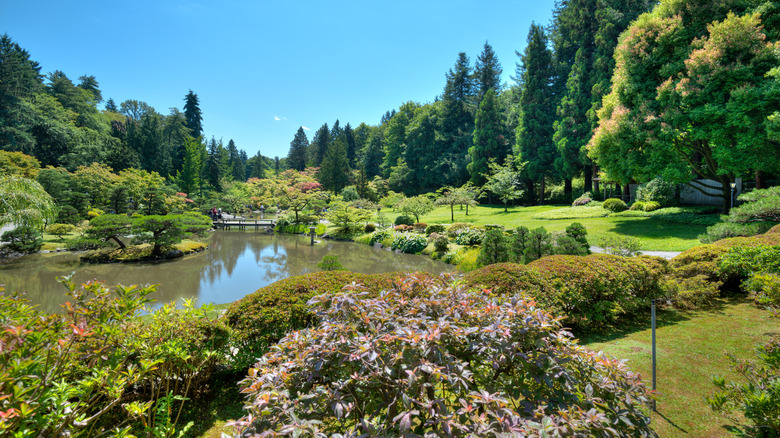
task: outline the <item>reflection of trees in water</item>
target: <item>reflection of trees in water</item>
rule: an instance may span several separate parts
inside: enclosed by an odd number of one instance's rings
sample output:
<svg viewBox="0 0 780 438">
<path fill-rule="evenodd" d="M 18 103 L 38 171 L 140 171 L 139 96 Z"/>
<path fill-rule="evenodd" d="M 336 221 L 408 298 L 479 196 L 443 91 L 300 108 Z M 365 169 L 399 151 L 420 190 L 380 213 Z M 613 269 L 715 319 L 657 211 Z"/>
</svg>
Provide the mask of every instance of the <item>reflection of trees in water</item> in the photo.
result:
<svg viewBox="0 0 780 438">
<path fill-rule="evenodd" d="M 402 254 L 353 243 L 326 241 L 310 246 L 310 237 L 257 233 L 250 231 L 219 231 L 212 234 L 206 251 L 175 260 L 157 263 L 85 264 L 78 260 L 79 255 L 69 253 L 32 255 L 0 263 L 0 284 L 5 284 L 8 291 L 17 289 L 27 291 L 29 299 L 44 310 L 57 311 L 66 300 L 66 289 L 56 281 L 55 277 L 77 271 L 73 278 L 78 284 L 96 278 L 111 286 L 118 284 L 161 284 L 155 297 L 158 302 L 167 302 L 182 297 L 190 298 L 203 297 L 209 301 L 224 302 L 234 300 L 274 281 L 319 270 L 316 265 L 326 255 L 336 255 L 344 267 L 355 272 L 370 273 L 397 271 L 425 271 L 437 274 L 451 267 L 426 257 Z"/>
</svg>

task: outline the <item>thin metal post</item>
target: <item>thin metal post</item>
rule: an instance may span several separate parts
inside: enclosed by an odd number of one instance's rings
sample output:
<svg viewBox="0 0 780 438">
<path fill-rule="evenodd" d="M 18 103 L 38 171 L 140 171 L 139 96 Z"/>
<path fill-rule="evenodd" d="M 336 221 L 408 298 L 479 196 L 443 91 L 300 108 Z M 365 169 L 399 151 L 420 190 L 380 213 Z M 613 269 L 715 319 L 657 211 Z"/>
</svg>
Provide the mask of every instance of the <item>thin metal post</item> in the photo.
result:
<svg viewBox="0 0 780 438">
<path fill-rule="evenodd" d="M 656 304 L 654 298 L 651 302 L 651 315 L 652 337 L 652 389 L 655 394 L 656 388 Z M 654 399 L 652 404 L 653 411 L 656 411 L 656 400 Z"/>
</svg>

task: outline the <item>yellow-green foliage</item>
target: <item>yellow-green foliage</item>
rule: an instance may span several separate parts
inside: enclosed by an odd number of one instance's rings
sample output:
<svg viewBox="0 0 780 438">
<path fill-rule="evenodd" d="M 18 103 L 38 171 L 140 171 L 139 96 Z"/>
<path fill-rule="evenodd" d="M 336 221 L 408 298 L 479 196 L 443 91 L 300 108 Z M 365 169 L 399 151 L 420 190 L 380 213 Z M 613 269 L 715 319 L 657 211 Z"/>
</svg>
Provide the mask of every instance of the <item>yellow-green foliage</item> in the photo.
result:
<svg viewBox="0 0 780 438">
<path fill-rule="evenodd" d="M 462 272 L 469 272 L 479 268 L 480 265 L 477 260 L 479 255 L 480 251 L 479 247 L 463 247 L 458 253 L 457 261 L 457 265 L 458 269 Z"/>
</svg>

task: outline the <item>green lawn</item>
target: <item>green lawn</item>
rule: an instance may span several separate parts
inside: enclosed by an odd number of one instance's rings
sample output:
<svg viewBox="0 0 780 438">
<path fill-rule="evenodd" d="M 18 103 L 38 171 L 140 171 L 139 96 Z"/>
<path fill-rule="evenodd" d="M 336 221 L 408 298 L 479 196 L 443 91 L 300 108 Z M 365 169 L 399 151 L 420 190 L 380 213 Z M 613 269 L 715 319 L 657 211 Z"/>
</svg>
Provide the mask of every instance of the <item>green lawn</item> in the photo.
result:
<svg viewBox="0 0 780 438">
<path fill-rule="evenodd" d="M 740 358 L 754 360 L 753 348 L 767 341 L 772 334 L 780 334 L 780 319 L 771 317 L 769 312 L 757 308 L 748 301 L 722 301 L 715 309 L 695 312 L 666 311 L 658 313 L 657 344 L 657 413 L 652 414 L 653 427 L 661 437 L 707 437 L 731 435 L 729 430 L 733 425 L 726 417 L 711 410 L 703 398 L 715 391 L 711 381 L 712 376 L 724 376 L 729 380 L 738 377 L 731 370 L 724 353 L 732 353 Z M 631 329 L 599 339 L 584 339 L 580 342 L 594 351 L 603 351 L 614 357 L 627 359 L 629 368 L 640 373 L 650 389 L 652 380 L 651 348 L 650 316 L 645 327 Z"/>
<path fill-rule="evenodd" d="M 628 236 L 639 239 L 642 250 L 669 251 L 683 251 L 700 244 L 696 236 L 706 232 L 706 226 L 668 223 L 649 217 L 610 217 L 581 219 L 541 220 L 532 218 L 533 214 L 567 206 L 550 206 L 510 207 L 506 213 L 502 205 L 481 205 L 476 207 L 470 207 L 468 216 L 456 206 L 455 211 L 455 222 L 467 222 L 481 225 L 488 224 L 500 224 L 509 229 L 522 225 L 531 229 L 543 226 L 549 231 L 563 230 L 573 222 L 580 222 L 587 228 L 589 243 L 597 245 L 603 237 Z M 452 223 L 449 207 L 443 206 L 426 215 L 421 217 L 420 221 L 430 224 L 435 223 Z M 390 222 L 401 214 L 388 209 L 381 211 Z"/>
</svg>

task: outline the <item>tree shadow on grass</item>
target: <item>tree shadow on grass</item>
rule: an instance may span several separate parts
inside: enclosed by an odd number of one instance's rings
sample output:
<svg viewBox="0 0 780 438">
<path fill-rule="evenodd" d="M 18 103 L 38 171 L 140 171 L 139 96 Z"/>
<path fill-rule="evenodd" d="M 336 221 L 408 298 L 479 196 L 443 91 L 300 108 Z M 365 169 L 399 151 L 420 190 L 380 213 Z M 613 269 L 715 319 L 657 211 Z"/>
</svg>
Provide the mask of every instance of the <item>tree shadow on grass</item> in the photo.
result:
<svg viewBox="0 0 780 438">
<path fill-rule="evenodd" d="M 660 221 L 648 217 L 646 218 L 609 218 L 614 225 L 609 231 L 625 236 L 649 239 L 657 239 L 661 240 L 670 237 L 685 239 L 697 239 L 698 236 L 706 232 L 706 226 L 689 224 L 678 224 Z"/>
<path fill-rule="evenodd" d="M 681 322 L 686 321 L 702 313 L 708 313 L 718 315 L 724 315 L 726 306 L 730 304 L 737 304 L 745 301 L 745 297 L 728 297 L 715 299 L 710 307 L 700 310 L 682 310 L 671 308 L 671 306 L 664 308 L 657 308 L 656 315 L 656 327 L 660 328 L 677 324 Z M 579 336 L 575 331 L 575 335 L 580 340 L 580 344 L 601 343 L 613 341 L 623 338 L 631 334 L 642 331 L 651 329 L 651 312 L 649 306 L 646 313 L 646 317 L 642 320 L 638 319 L 624 323 L 618 328 L 614 328 L 607 333 L 586 333 Z"/>
</svg>

